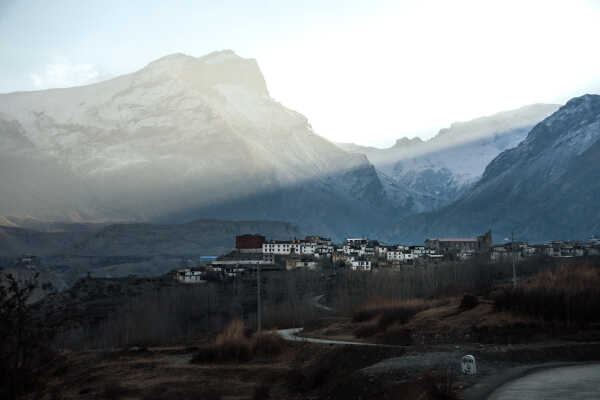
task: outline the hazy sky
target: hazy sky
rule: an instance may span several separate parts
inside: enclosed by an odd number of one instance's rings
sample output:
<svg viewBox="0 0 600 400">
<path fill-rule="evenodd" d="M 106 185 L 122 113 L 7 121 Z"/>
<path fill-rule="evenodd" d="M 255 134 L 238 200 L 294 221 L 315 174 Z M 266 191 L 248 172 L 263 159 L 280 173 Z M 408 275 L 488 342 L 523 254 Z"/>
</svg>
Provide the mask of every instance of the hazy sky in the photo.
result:
<svg viewBox="0 0 600 400">
<path fill-rule="evenodd" d="M 241 56 L 258 59 L 272 96 L 285 105 L 306 115 L 318 133 L 332 140 L 388 147 L 400 136 L 429 137 L 453 121 L 464 120 L 536 102 L 565 102 L 568 98 L 588 92 L 600 93 L 600 0 L 441 1 L 305 1 L 110 1 L 52 1 L 0 0 L 0 92 L 79 85 L 134 71 L 159 57 L 178 51 L 198 57 L 215 50 L 232 49 Z"/>
</svg>

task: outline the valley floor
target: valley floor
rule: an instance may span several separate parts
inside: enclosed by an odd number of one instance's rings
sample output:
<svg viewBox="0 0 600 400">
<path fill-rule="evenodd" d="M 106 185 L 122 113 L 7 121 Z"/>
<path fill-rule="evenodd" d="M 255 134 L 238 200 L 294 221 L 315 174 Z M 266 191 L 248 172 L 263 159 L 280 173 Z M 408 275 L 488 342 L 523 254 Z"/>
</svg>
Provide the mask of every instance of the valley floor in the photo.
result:
<svg viewBox="0 0 600 400">
<path fill-rule="evenodd" d="M 283 355 L 274 359 L 257 359 L 244 363 L 202 364 L 190 363 L 195 351 L 193 347 L 133 348 L 125 350 L 107 351 L 66 352 L 44 375 L 47 382 L 45 389 L 31 398 L 54 399 L 296 399 L 378 399 L 421 398 L 438 399 L 445 398 L 443 385 L 452 384 L 454 396 L 467 399 L 484 399 L 506 380 L 516 377 L 514 371 L 528 371 L 533 368 L 561 365 L 547 360 L 578 361 L 600 359 L 600 343 L 556 343 L 512 346 L 485 345 L 481 346 L 442 346 L 435 348 L 416 348 L 398 349 L 308 344 L 291 344 Z M 463 354 L 473 354 L 477 357 L 479 373 L 476 377 L 445 376 L 449 367 L 458 368 L 458 361 Z"/>
<path fill-rule="evenodd" d="M 405 325 L 420 332 L 412 344 L 406 345 L 384 345 L 380 336 L 356 338 L 355 333 L 361 324 L 349 318 L 325 315 L 299 334 L 305 337 L 351 341 L 358 345 L 319 343 L 289 340 L 295 332 L 289 332 L 283 352 L 279 355 L 259 357 L 243 362 L 192 362 L 193 357 L 206 342 L 190 343 L 186 346 L 158 347 L 133 347 L 128 349 L 64 352 L 44 374 L 45 388 L 33 397 L 45 399 L 291 399 L 429 399 L 462 398 L 470 400 L 486 398 L 499 386 L 536 368 L 600 360 L 600 340 L 594 332 L 553 336 L 538 330 L 534 336 L 523 322 L 494 311 L 490 304 L 483 302 L 468 310 L 460 309 L 460 298 L 446 300 L 434 307 L 418 313 Z M 474 355 L 477 361 L 478 375 L 466 376 L 459 373 L 460 358 L 467 354 Z M 465 333 L 472 330 L 476 325 L 486 334 L 476 338 Z M 512 327 L 516 333 L 509 335 L 506 327 Z"/>
</svg>

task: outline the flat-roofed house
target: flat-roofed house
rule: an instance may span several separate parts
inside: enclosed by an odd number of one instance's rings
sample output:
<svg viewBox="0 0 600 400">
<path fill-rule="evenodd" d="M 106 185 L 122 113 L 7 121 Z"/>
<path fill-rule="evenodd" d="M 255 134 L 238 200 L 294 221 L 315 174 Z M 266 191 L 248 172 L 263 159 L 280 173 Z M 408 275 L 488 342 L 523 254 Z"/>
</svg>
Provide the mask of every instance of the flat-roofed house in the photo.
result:
<svg viewBox="0 0 600 400">
<path fill-rule="evenodd" d="M 428 249 L 435 250 L 442 253 L 458 253 L 462 254 L 471 253 L 484 253 L 489 251 L 492 245 L 492 239 L 491 230 L 486 233 L 476 238 L 442 238 L 428 239 L 425 241 L 425 245 Z"/>
</svg>

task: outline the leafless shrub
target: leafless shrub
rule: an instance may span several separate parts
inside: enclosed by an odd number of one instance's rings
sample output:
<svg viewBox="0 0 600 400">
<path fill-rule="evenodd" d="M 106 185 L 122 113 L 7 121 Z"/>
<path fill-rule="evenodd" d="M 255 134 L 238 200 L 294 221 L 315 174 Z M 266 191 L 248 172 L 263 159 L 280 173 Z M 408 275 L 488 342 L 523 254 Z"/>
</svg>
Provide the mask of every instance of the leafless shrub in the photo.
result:
<svg viewBox="0 0 600 400">
<path fill-rule="evenodd" d="M 410 265 L 398 267 L 380 269 L 372 273 L 345 271 L 339 271 L 332 285 L 330 294 L 332 305 L 335 310 L 350 316 L 367 300 L 377 296 L 395 301 L 401 301 L 413 298 L 426 299 L 461 296 L 465 293 L 471 293 L 475 295 L 488 295 L 498 283 L 509 280 L 512 275 L 512 267 L 510 263 L 491 263 L 484 257 L 464 261 L 448 262 L 429 265 Z M 556 265 L 556 260 L 541 257 L 532 257 L 519 262 L 518 269 L 520 277 L 529 276 L 541 271 L 554 269 Z"/>
<path fill-rule="evenodd" d="M 319 272 L 313 271 L 289 271 L 287 272 L 277 272 L 269 274 L 264 286 L 263 321 L 263 327 L 270 328 L 294 327 L 305 326 L 309 321 L 313 320 L 319 316 L 320 310 L 314 306 L 313 297 L 324 292 L 323 278 Z"/>
<path fill-rule="evenodd" d="M 397 327 L 388 332 L 388 328 L 394 325 L 400 326 L 406 323 L 415 315 L 419 312 L 442 304 L 444 300 L 428 300 L 420 299 L 394 300 L 377 297 L 373 297 L 361 305 L 354 311 L 353 316 L 354 321 L 363 321 L 355 331 L 356 337 L 364 337 L 373 336 L 379 334 L 387 333 L 386 337 L 389 341 L 398 341 L 405 342 L 408 340 L 405 333 L 401 333 L 401 328 Z"/>
<path fill-rule="evenodd" d="M 14 399 L 39 387 L 39 372 L 55 357 L 50 345 L 55 329 L 39 316 L 35 305 L 29 304 L 30 297 L 37 286 L 37 275 L 30 280 L 23 282 L 17 280 L 14 276 L 9 274 L 0 281 L 0 371 L 0 397 L 8 399 Z"/>
<path fill-rule="evenodd" d="M 105 319 L 91 324 L 83 324 L 79 328 L 66 331 L 59 338 L 59 346 L 71 348 L 119 348 L 123 347 L 161 345 L 185 342 L 193 339 L 214 329 L 223 329 L 223 304 L 214 288 L 203 285 L 190 285 L 160 290 L 143 294 L 138 297 L 131 297 Z"/>
<path fill-rule="evenodd" d="M 117 400 L 131 395 L 133 391 L 123 386 L 117 381 L 110 381 L 105 384 L 103 392 L 103 398 L 110 400 Z"/>
<path fill-rule="evenodd" d="M 373 336 L 380 333 L 379 322 L 378 318 L 374 318 L 360 323 L 357 328 L 354 329 L 354 335 L 359 338 L 368 337 Z"/>
<path fill-rule="evenodd" d="M 156 386 L 152 388 L 143 396 L 143 400 L 162 400 L 166 399 L 189 400 L 195 400 L 199 399 L 206 400 L 219 400 L 223 397 L 218 390 L 204 385 L 199 387 L 195 385 L 162 385 L 160 386 Z"/>
<path fill-rule="evenodd" d="M 542 319 L 546 321 L 559 321 L 567 325 L 573 325 L 585 327 L 592 323 L 600 322 L 600 267 L 587 262 L 576 265 L 564 265 L 556 269 L 542 272 L 525 281 L 520 282 L 517 288 L 507 287 L 501 289 L 494 296 L 495 305 L 498 311 L 510 311 Z"/>
<path fill-rule="evenodd" d="M 267 400 L 271 398 L 270 393 L 270 387 L 267 383 L 262 383 L 255 387 L 253 396 L 253 400 Z"/>
<path fill-rule="evenodd" d="M 274 333 L 266 332 L 258 332 L 248 337 L 246 328 L 243 322 L 238 319 L 233 319 L 222 332 L 217 335 L 213 343 L 200 347 L 192 360 L 193 363 L 237 362 L 244 362 L 258 356 L 263 357 L 273 357 L 277 356 L 283 352 L 285 348 L 285 343 L 283 339 Z"/>
<path fill-rule="evenodd" d="M 397 323 L 388 327 L 382 335 L 381 339 L 383 343 L 388 344 L 406 346 L 413 344 L 412 332 L 408 329 L 402 325 Z"/>
<path fill-rule="evenodd" d="M 441 371 L 424 373 L 421 377 L 421 384 L 430 397 L 431 398 L 437 400 L 453 400 L 457 398 L 455 389 L 453 388 L 456 381 L 456 374 L 453 368 L 448 366 L 442 369 Z"/>
<path fill-rule="evenodd" d="M 193 363 L 200 363 L 205 362 L 209 363 L 216 362 L 242 362 L 250 360 L 252 356 L 252 349 L 250 341 L 245 334 L 245 326 L 242 321 L 235 319 L 228 324 L 224 331 L 217 335 L 215 342 L 201 347 L 192 360 Z"/>
<path fill-rule="evenodd" d="M 460 309 L 467 310 L 469 310 L 475 308 L 479 303 L 479 299 L 474 295 L 470 294 L 466 294 L 462 297 L 460 305 Z"/>
<path fill-rule="evenodd" d="M 251 343 L 252 352 L 254 356 L 260 356 L 271 357 L 280 355 L 284 351 L 285 347 L 285 341 L 279 336 L 273 333 L 267 332 L 258 332 L 253 335 Z"/>
</svg>

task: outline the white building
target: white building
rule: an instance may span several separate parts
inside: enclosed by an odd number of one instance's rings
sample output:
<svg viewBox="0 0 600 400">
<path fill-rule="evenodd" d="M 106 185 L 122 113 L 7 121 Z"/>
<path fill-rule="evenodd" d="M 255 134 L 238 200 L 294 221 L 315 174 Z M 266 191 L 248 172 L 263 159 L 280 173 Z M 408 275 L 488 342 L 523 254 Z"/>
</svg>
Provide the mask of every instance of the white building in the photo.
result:
<svg viewBox="0 0 600 400">
<path fill-rule="evenodd" d="M 301 255 L 314 255 L 317 251 L 317 243 L 313 242 L 300 241 L 296 240 L 290 241 L 282 241 L 272 240 L 264 243 L 262 248 L 263 254 L 286 255 L 294 254 Z"/>
<path fill-rule="evenodd" d="M 412 254 L 416 256 L 420 256 L 428 253 L 429 250 L 426 249 L 425 246 L 410 246 L 409 249 Z"/>
<path fill-rule="evenodd" d="M 387 261 L 394 263 L 405 263 L 410 262 L 415 259 L 422 255 L 418 254 L 415 254 L 407 250 L 396 250 L 392 251 L 388 251 L 387 256 Z"/>
<path fill-rule="evenodd" d="M 351 270 L 356 271 L 371 271 L 372 269 L 372 262 L 368 260 L 355 260 L 351 261 Z"/>
<path fill-rule="evenodd" d="M 203 275 L 202 271 L 189 268 L 185 268 L 181 269 L 177 269 L 175 272 L 175 279 L 180 282 L 185 283 L 202 283 L 207 282 L 203 279 Z"/>
<path fill-rule="evenodd" d="M 389 246 L 379 245 L 375 247 L 375 251 L 378 258 L 387 258 L 387 252 L 393 250 L 393 248 Z"/>
<path fill-rule="evenodd" d="M 359 246 L 363 244 L 367 244 L 368 240 L 369 239 L 361 238 L 347 238 L 346 240 L 346 244 L 352 246 Z"/>
<path fill-rule="evenodd" d="M 386 255 L 386 257 L 387 261 L 392 262 L 403 262 L 405 258 L 404 257 L 404 252 L 399 250 L 394 250 L 392 251 L 388 251 Z"/>
<path fill-rule="evenodd" d="M 291 270 L 301 268 L 310 269 L 308 270 L 313 270 L 317 269 L 318 263 L 317 265 L 317 261 L 311 260 L 305 260 L 290 259 L 286 260 L 286 270 Z"/>
</svg>

